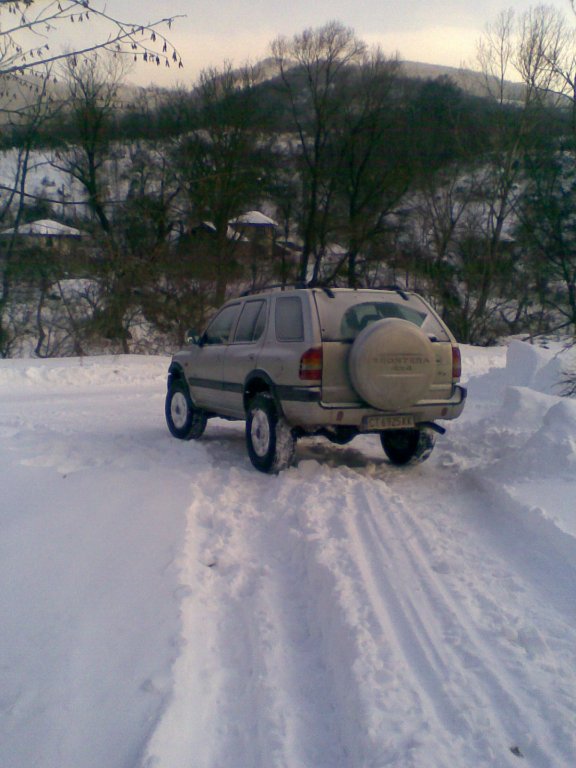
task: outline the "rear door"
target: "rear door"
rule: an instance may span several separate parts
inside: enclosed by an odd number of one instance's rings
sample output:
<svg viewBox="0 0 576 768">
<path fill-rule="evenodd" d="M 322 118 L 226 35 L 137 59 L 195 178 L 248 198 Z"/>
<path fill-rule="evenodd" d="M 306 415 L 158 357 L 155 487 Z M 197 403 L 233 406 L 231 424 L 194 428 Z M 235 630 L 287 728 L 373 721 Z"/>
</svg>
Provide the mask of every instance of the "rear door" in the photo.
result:
<svg viewBox="0 0 576 768">
<path fill-rule="evenodd" d="M 249 373 L 256 368 L 259 351 L 262 345 L 266 326 L 268 306 L 266 299 L 247 299 L 242 307 L 235 330 L 234 337 L 225 349 L 222 366 L 222 377 L 224 385 L 221 397 L 222 406 L 226 414 L 240 418 L 244 418 L 244 405 L 243 401 L 244 383 Z"/>
</svg>

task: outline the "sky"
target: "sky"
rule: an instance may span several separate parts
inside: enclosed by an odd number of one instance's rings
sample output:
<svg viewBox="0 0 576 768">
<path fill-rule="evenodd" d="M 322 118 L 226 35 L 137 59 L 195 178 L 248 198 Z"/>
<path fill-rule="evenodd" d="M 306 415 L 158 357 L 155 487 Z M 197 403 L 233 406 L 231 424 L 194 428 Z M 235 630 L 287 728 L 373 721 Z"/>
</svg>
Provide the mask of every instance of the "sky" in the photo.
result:
<svg viewBox="0 0 576 768">
<path fill-rule="evenodd" d="M 108 3 L 109 12 L 124 20 L 140 24 L 154 21 L 167 16 L 178 17 L 168 37 L 177 48 L 183 59 L 184 69 L 169 69 L 145 65 L 136 67 L 129 78 L 142 86 L 154 82 L 164 86 L 188 85 L 196 80 L 202 69 L 221 66 L 226 60 L 237 66 L 250 62 L 255 63 L 268 55 L 270 43 L 280 35 L 290 37 L 310 27 L 319 27 L 331 20 L 336 20 L 353 29 L 358 37 L 370 45 L 380 45 L 386 55 L 399 54 L 401 59 L 458 67 L 473 65 L 477 43 L 488 23 L 493 22 L 500 12 L 511 7 L 519 13 L 537 5 L 538 1 L 524 0 L 411 0 L 402 4 L 395 0 L 364 0 L 361 4 L 348 0 L 218 0 L 165 0 L 115 0 Z M 568 0 L 547 0 L 546 4 L 557 8 L 576 21 Z M 91 0 L 95 7 L 100 0 Z"/>
<path fill-rule="evenodd" d="M 269 54 L 269 44 L 279 35 L 292 36 L 309 27 L 318 27 L 331 20 L 337 20 L 354 29 L 358 37 L 370 44 L 379 44 L 387 55 L 398 52 L 402 59 L 459 67 L 474 62 L 477 41 L 488 23 L 494 20 L 500 12 L 510 7 L 521 13 L 539 3 L 528 0 L 425 0 L 410 0 L 402 4 L 395 0 L 364 0 L 361 4 L 345 0 L 239 0 L 172 0 L 162 3 L 152 0 L 115 0 L 114 11 L 141 22 L 150 21 L 166 15 L 186 16 L 177 20 L 169 36 L 183 56 L 185 69 L 174 72 L 167 70 L 162 73 L 163 84 L 186 83 L 196 78 L 201 69 L 212 66 L 219 66 L 227 59 L 235 65 L 257 61 Z M 150 69 L 140 66 L 132 74 L 130 79 L 144 85 L 151 81 Z M 548 4 L 565 12 L 568 17 L 572 15 L 569 0 L 548 0 Z"/>
</svg>

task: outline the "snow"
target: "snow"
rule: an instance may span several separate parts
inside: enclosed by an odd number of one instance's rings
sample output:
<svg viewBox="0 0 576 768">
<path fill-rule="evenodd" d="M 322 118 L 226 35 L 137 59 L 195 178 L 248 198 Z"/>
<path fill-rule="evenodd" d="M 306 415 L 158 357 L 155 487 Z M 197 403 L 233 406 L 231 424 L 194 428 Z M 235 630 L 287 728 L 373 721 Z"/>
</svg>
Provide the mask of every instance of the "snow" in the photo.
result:
<svg viewBox="0 0 576 768">
<path fill-rule="evenodd" d="M 20 235 L 29 235 L 55 237 L 78 237 L 82 236 L 82 232 L 75 228 L 66 225 L 60 222 L 50 219 L 42 219 L 36 221 L 20 225 L 18 231 Z M 13 227 L 0 232 L 1 236 L 11 234 L 15 231 Z"/>
<path fill-rule="evenodd" d="M 229 221 L 230 225 L 244 225 L 261 226 L 278 227 L 277 223 L 272 219 L 261 212 L 256 210 L 254 210 L 243 214 Z"/>
<path fill-rule="evenodd" d="M 514 340 L 507 347 L 463 348 L 464 374 L 471 394 L 463 417 L 448 426 L 427 463 L 402 469 L 388 464 L 374 435 L 338 447 L 320 439 L 298 442 L 295 466 L 275 477 L 255 472 L 247 459 L 242 424 L 211 420 L 201 441 L 186 443 L 171 438 L 162 415 L 168 358 L 136 357 L 0 361 L 0 765 L 10 768 L 374 768 L 495 768 L 518 766 L 572 768 L 576 751 L 576 401 L 559 397 L 557 383 L 568 356 Z"/>
</svg>

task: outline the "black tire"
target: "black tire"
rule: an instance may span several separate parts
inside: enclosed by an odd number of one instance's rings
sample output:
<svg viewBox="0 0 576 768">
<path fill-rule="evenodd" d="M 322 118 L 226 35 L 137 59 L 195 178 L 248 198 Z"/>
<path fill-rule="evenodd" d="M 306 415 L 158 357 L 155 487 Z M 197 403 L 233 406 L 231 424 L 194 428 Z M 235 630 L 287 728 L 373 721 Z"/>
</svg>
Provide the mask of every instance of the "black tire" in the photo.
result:
<svg viewBox="0 0 576 768">
<path fill-rule="evenodd" d="M 341 426 L 336 428 L 335 430 L 327 430 L 323 433 L 332 443 L 343 446 L 349 444 L 358 434 L 358 430 L 354 427 Z"/>
<path fill-rule="evenodd" d="M 434 446 L 435 439 L 434 435 L 430 430 L 424 429 L 403 429 L 401 430 L 387 430 L 380 433 L 380 438 L 382 446 L 386 455 L 391 462 L 396 465 L 403 465 L 413 462 L 422 462 L 428 458 Z"/>
<path fill-rule="evenodd" d="M 258 395 L 250 402 L 246 422 L 246 441 L 248 454 L 252 464 L 258 470 L 265 473 L 277 473 L 291 465 L 294 459 L 296 439 L 292 430 L 283 418 L 279 415 L 271 398 L 263 395 Z"/>
<path fill-rule="evenodd" d="M 188 388 L 182 380 L 176 380 L 170 384 L 165 401 L 165 414 L 168 427 L 173 436 L 182 440 L 199 439 L 204 432 L 207 420 L 206 414 L 202 410 L 195 407 L 191 399 Z"/>
</svg>

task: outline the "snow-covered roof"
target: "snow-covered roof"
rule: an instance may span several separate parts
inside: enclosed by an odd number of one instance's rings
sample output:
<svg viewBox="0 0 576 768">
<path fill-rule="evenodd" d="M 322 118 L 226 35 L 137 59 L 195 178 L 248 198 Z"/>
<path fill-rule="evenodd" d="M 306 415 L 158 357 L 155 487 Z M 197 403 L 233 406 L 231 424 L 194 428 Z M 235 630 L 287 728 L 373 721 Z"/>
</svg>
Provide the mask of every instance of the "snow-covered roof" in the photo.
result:
<svg viewBox="0 0 576 768">
<path fill-rule="evenodd" d="M 23 235 L 57 237 L 80 237 L 84 234 L 80 230 L 50 219 L 42 219 L 19 226 L 18 230 L 18 234 Z M 0 235 L 9 235 L 14 233 L 14 227 L 0 232 Z"/>
<path fill-rule="evenodd" d="M 348 253 L 348 249 L 341 245 L 337 243 L 328 243 L 325 248 L 325 254 L 331 256 L 340 257 L 345 255 Z"/>
<path fill-rule="evenodd" d="M 250 211 L 233 219 L 228 222 L 232 225 L 270 226 L 275 227 L 279 225 L 272 219 L 259 211 Z"/>
</svg>

